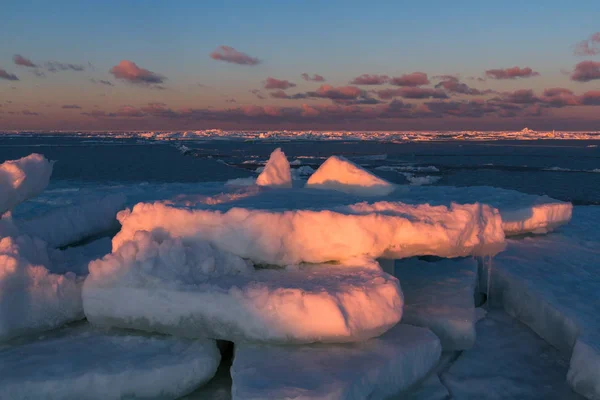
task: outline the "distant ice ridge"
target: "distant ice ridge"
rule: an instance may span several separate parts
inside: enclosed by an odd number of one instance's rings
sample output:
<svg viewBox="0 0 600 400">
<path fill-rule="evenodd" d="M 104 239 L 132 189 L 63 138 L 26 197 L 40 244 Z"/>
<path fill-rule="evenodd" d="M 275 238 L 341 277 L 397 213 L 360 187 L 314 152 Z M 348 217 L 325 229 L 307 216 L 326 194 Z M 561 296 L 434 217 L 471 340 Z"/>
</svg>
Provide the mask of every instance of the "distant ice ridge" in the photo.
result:
<svg viewBox="0 0 600 400">
<path fill-rule="evenodd" d="M 341 156 L 331 156 L 311 175 L 306 184 L 306 187 L 320 189 L 330 189 L 348 193 L 366 196 L 384 196 L 389 194 L 396 189 L 394 185 L 376 176 Z"/>
<path fill-rule="evenodd" d="M 3 162 L 0 166 L 0 216 L 13 208 L 18 204 L 42 192 L 48 184 L 53 168 L 53 162 L 49 161 L 39 154 L 32 154 L 19 160 Z"/>
<path fill-rule="evenodd" d="M 207 337 L 240 342 L 296 343 L 331 342 L 335 343 L 360 341 L 380 335 L 400 320 L 403 306 L 402 295 L 397 279 L 383 272 L 375 261 L 362 259 L 348 261 L 341 265 L 311 265 L 289 266 L 284 269 L 256 269 L 240 258 L 216 249 L 205 243 L 188 239 L 190 251 L 182 248 L 181 241 L 174 240 L 150 243 L 151 235 L 138 233 L 136 237 L 112 254 L 90 264 L 90 274 L 84 284 L 83 297 L 85 314 L 92 323 L 103 326 L 113 326 L 173 334 L 185 337 Z"/>
</svg>

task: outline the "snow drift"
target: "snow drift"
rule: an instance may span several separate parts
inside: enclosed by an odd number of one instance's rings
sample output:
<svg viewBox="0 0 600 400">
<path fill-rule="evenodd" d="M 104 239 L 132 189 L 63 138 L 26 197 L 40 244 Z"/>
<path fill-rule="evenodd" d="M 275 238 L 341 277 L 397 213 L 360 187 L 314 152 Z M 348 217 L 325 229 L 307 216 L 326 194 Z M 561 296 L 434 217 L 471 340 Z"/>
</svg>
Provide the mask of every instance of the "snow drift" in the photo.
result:
<svg viewBox="0 0 600 400">
<path fill-rule="evenodd" d="M 394 185 L 372 174 L 361 167 L 342 157 L 338 156 L 330 156 L 307 181 L 306 186 L 312 188 L 335 190 L 348 193 L 365 196 L 384 196 L 389 194 L 396 189 Z"/>
</svg>

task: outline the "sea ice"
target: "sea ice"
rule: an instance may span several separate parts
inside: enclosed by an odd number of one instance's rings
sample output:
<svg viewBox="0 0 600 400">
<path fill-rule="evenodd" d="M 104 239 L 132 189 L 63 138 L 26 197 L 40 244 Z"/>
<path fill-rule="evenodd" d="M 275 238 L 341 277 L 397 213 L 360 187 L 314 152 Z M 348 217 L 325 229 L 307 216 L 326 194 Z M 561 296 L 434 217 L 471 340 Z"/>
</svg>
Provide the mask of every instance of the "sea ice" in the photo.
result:
<svg viewBox="0 0 600 400">
<path fill-rule="evenodd" d="M 53 168 L 53 164 L 40 154 L 32 154 L 17 160 L 6 161 L 0 165 L 0 216 L 7 211 L 9 211 L 18 204 L 38 194 L 44 190 L 48 184 Z"/>
<path fill-rule="evenodd" d="M 396 186 L 378 177 L 359 166 L 340 156 L 331 156 L 311 175 L 306 184 L 307 187 L 321 189 L 329 189 L 364 196 L 384 196 L 389 194 L 395 190 Z"/>
<path fill-rule="evenodd" d="M 452 397 L 458 399 L 536 399 L 549 399 L 574 400 L 582 398 L 570 389 L 564 379 L 568 364 L 561 357 L 558 351 L 517 321 L 500 311 L 494 311 L 477 324 L 477 339 L 474 347 L 470 350 L 464 351 L 442 376 L 442 381 L 448 388 Z"/>
<path fill-rule="evenodd" d="M 41 238 L 53 247 L 59 247 L 71 244 L 92 236 L 118 230 L 119 225 L 116 219 L 117 212 L 124 208 L 127 198 L 121 194 L 111 194 L 106 196 L 80 204 L 72 205 L 54 209 L 38 217 L 20 221 L 15 219 L 15 224 L 19 226 L 22 232 Z"/>
<path fill-rule="evenodd" d="M 159 230 L 167 232 L 174 237 L 203 239 L 221 249 L 255 262 L 282 266 L 304 262 L 320 263 L 362 256 L 373 258 L 402 258 L 420 255 L 433 255 L 448 257 L 495 254 L 503 248 L 504 238 L 500 217 L 496 210 L 482 204 L 470 204 L 432 207 L 428 205 L 407 205 L 400 203 L 381 202 L 373 204 L 361 203 L 351 206 L 321 211 L 301 210 L 278 212 L 274 211 L 233 208 L 226 212 L 171 207 L 161 203 L 148 204 L 144 203 L 137 204 L 133 209 L 121 211 L 117 216 L 123 228 L 113 239 L 113 252 L 140 230 L 148 231 Z"/>
<path fill-rule="evenodd" d="M 474 302 L 474 295 L 477 284 L 477 261 L 471 258 L 428 262 L 412 258 L 396 261 L 394 274 L 400 281 L 403 289 L 405 304 L 402 323 L 429 328 L 439 337 L 444 351 L 462 350 L 471 348 L 475 342 L 476 335 L 475 330 L 476 316 Z"/>
<path fill-rule="evenodd" d="M 85 282 L 83 292 L 84 309 L 89 321 L 97 325 L 139 329 L 190 337 L 205 337 L 235 341 L 252 341 L 282 343 L 343 342 L 361 341 L 379 335 L 401 320 L 403 300 L 398 280 L 383 272 L 374 261 L 356 260 L 354 265 L 314 265 L 292 266 L 285 269 L 261 269 L 244 271 L 245 263 L 241 258 L 221 252 L 205 243 L 191 242 L 184 244 L 178 239 L 152 239 L 148 233 L 138 232 L 135 241 L 126 242 L 117 252 L 90 264 L 90 274 Z M 214 268 L 230 270 L 215 273 Z"/>
<path fill-rule="evenodd" d="M 214 340 L 193 340 L 164 336 L 135 335 L 130 332 L 94 330 L 85 323 L 74 327 L 68 327 L 31 342 L 23 344 L 13 344 L 0 347 L 0 397 L 13 400 L 24 399 L 122 399 L 126 398 L 147 399 L 153 398 L 174 399 L 186 394 L 210 380 L 216 372 L 220 359 L 220 354 Z"/>
<path fill-rule="evenodd" d="M 256 184 L 260 186 L 266 186 L 286 188 L 292 187 L 292 178 L 290 170 L 290 165 L 285 155 L 280 148 L 276 148 L 272 153 L 264 169 L 256 179 Z"/>
<path fill-rule="evenodd" d="M 488 299 L 494 304 L 502 304 L 507 312 L 527 325 L 548 342 L 560 350 L 565 357 L 571 359 L 567 379 L 575 391 L 591 399 L 600 399 L 600 304 L 597 299 L 600 282 L 598 271 L 600 256 L 600 238 L 597 227 L 600 221 L 600 206 L 577 206 L 574 210 L 572 223 L 546 236 L 510 240 L 506 251 L 497 257 L 488 265 L 481 268 L 481 287 L 488 287 Z"/>
<path fill-rule="evenodd" d="M 299 346 L 285 346 L 246 344 L 235 345 L 235 355 L 231 373 L 233 381 L 232 392 L 232 399 L 383 399 L 407 389 L 426 376 L 439 360 L 441 348 L 438 338 L 428 329 L 399 324 L 381 336 L 364 342 L 348 344 L 326 345 L 318 344 Z"/>
</svg>

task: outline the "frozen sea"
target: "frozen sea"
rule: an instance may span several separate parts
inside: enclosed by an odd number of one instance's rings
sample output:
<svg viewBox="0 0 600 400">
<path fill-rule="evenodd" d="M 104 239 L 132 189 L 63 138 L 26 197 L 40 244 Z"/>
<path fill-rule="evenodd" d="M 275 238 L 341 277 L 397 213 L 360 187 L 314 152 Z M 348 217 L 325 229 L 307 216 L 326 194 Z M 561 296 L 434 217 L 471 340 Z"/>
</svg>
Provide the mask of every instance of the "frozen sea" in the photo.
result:
<svg viewBox="0 0 600 400">
<path fill-rule="evenodd" d="M 304 179 L 331 155 L 340 155 L 394 184 L 418 186 L 491 186 L 571 202 L 575 207 L 571 224 L 545 236 L 510 238 L 507 249 L 486 266 L 467 259 L 472 276 L 461 280 L 438 271 L 440 283 L 445 279 L 449 289 L 437 302 L 452 304 L 454 293 L 471 293 L 479 269 L 479 292 L 484 292 L 485 279 L 498 279 L 485 292 L 500 304 L 483 319 L 482 300 L 462 297 L 456 307 L 471 317 L 454 320 L 441 318 L 452 325 L 466 323 L 456 332 L 469 331 L 469 349 L 444 348 L 438 366 L 397 398 L 426 399 L 568 399 L 599 398 L 600 343 L 599 301 L 593 295 L 600 287 L 600 237 L 595 228 L 600 222 L 600 140 L 519 140 L 402 142 L 342 140 L 225 140 L 221 139 L 163 140 L 134 137 L 33 134 L 28 136 L 0 135 L 0 163 L 38 153 L 56 161 L 49 186 L 39 197 L 18 205 L 13 214 L 17 217 L 36 215 L 36 206 L 45 211 L 64 204 L 65 199 L 92 191 L 96 196 L 99 188 L 109 188 L 112 196 L 123 187 L 132 193 L 132 187 L 150 187 L 172 195 L 181 183 L 187 190 L 212 191 L 216 182 L 257 176 L 257 169 L 263 167 L 274 149 L 281 147 L 294 170 Z M 309 387 L 318 387 L 320 398 L 332 398 L 328 393 L 330 381 L 317 382 L 319 375 L 329 376 L 326 370 L 321 374 L 310 367 L 310 361 L 293 352 L 284 356 L 308 363 L 310 373 L 296 375 L 296 368 L 249 360 L 250 370 L 241 369 L 254 349 L 241 347 L 237 365 L 230 348 L 223 352 L 223 359 L 215 377 L 206 385 L 185 397 L 191 399 L 232 399 L 231 364 L 238 374 L 239 384 L 232 398 L 264 398 L 264 393 L 286 393 L 290 386 L 299 390 L 308 383 L 300 378 L 312 376 Z M 402 366 L 393 356 L 386 364 L 370 359 L 366 352 L 364 375 L 379 380 L 402 368 L 410 369 L 410 364 Z M 359 368 L 336 368 L 335 383 L 344 394 L 357 390 L 344 385 L 364 374 Z M 256 376 L 266 375 L 287 384 L 278 392 L 260 392 L 269 388 Z M 416 360 L 436 353 L 426 349 L 411 355 Z M 343 365 L 349 364 L 343 351 L 332 347 Z M 269 348 L 273 357 L 282 357 L 281 348 Z M 415 261 L 421 263 L 438 262 L 426 257 Z M 22 385 L 18 380 L 11 383 L 17 392 Z M 425 284 L 423 299 L 431 297 Z M 199 351 L 195 360 L 207 356 Z"/>
</svg>

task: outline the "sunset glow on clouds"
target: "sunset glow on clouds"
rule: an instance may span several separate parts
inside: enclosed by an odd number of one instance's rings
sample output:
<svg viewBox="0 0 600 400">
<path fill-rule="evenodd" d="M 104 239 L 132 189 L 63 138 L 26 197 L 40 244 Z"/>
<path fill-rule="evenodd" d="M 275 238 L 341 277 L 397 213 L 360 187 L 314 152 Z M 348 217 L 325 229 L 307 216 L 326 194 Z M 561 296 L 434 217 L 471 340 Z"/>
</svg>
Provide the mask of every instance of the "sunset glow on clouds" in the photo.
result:
<svg viewBox="0 0 600 400">
<path fill-rule="evenodd" d="M 178 9 L 156 4 L 143 10 L 113 2 L 74 5 L 73 18 L 52 14 L 48 5 L 40 1 L 35 8 L 14 3 L 6 7 L 7 23 L 0 27 L 0 34 L 11 39 L 0 42 L 0 129 L 196 129 L 213 128 L 236 129 L 496 129 L 505 128 L 600 129 L 600 28 L 589 9 L 564 17 L 559 4 L 550 2 L 544 10 L 536 9 L 540 20 L 558 15 L 569 19 L 574 31 L 559 30 L 550 38 L 525 21 L 525 11 L 515 17 L 508 3 L 497 10 L 514 16 L 514 25 L 506 26 L 494 21 L 478 25 L 465 16 L 475 8 L 487 9 L 483 4 L 458 5 L 447 12 L 464 21 L 464 34 L 422 4 L 407 12 L 403 23 L 393 23 L 393 13 L 348 5 L 337 1 L 314 7 L 268 2 L 268 14 L 243 5 L 229 7 L 183 2 Z M 343 27 L 331 26 L 326 17 L 342 6 L 346 11 Z M 106 31 L 102 18 L 116 18 L 112 31 Z M 25 12 L 38 23 L 24 27 L 21 23 Z"/>
</svg>

